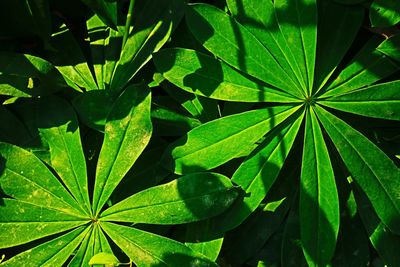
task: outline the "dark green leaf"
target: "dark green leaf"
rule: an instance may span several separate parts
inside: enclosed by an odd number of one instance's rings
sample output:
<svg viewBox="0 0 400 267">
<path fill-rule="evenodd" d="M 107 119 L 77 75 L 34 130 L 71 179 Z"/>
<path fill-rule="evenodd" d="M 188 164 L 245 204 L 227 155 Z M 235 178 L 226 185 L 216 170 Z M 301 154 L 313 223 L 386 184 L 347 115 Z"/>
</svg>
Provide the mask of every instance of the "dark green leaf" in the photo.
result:
<svg viewBox="0 0 400 267">
<path fill-rule="evenodd" d="M 0 52 L 0 95 L 6 95 L 20 97 L 35 97 L 49 95 L 54 93 L 61 88 L 59 86 L 65 84 L 61 76 L 52 64 L 45 60 L 37 57 L 25 54 L 20 54 L 8 52 Z"/>
<path fill-rule="evenodd" d="M 370 8 L 370 12 L 369 14 L 372 26 L 377 27 L 385 27 L 392 26 L 400 22 L 400 2 L 391 0 L 374 0 Z"/>
<path fill-rule="evenodd" d="M 100 17 L 102 21 L 110 27 L 116 29 L 117 21 L 117 1 L 115 0 L 80 0 L 84 3 L 89 7 Z"/>
<path fill-rule="evenodd" d="M 382 42 L 377 48 L 377 50 L 389 57 L 395 60 L 400 61 L 400 34 L 398 34 Z"/>
</svg>

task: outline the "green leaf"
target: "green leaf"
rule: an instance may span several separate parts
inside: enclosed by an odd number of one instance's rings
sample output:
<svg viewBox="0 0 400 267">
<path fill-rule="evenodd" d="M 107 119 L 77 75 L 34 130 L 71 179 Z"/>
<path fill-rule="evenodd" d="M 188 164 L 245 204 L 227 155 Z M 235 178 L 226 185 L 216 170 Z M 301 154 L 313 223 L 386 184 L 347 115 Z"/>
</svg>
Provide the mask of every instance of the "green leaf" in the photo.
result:
<svg viewBox="0 0 400 267">
<path fill-rule="evenodd" d="M 247 151 L 247 147 L 252 147 L 261 137 L 295 112 L 299 107 L 284 106 L 282 107 L 272 107 L 249 111 L 221 118 L 204 124 L 188 132 L 187 135 L 171 144 L 170 148 L 166 150 L 163 159 L 164 166 L 178 174 L 185 174 L 204 170 L 208 170 L 221 165 L 226 162 L 234 158 L 243 151 Z"/>
<path fill-rule="evenodd" d="M 332 96 L 323 101 L 318 101 L 321 105 L 347 112 L 369 117 L 393 120 L 400 120 L 400 81 L 394 81 L 392 82 L 384 83 L 352 91 L 351 92 Z"/>
<path fill-rule="evenodd" d="M 152 53 L 158 51 L 168 40 L 172 31 L 179 22 L 183 15 L 184 9 L 184 1 L 180 0 L 148 0 L 136 19 L 136 22 L 133 26 L 133 30 L 130 34 L 124 47 L 112 78 L 111 87 L 113 91 L 119 92 L 129 81 L 151 58 Z"/>
<path fill-rule="evenodd" d="M 0 167 L 3 171 L 0 175 L 0 184 L 4 193 L 18 200 L 42 207 L 47 207 L 69 214 L 80 217 L 84 214 L 76 201 L 71 196 L 58 180 L 39 159 L 29 152 L 16 146 L 4 143 L 0 143 Z"/>
<path fill-rule="evenodd" d="M 400 61 L 400 34 L 397 34 L 382 42 L 377 48 L 378 51 L 393 59 L 397 61 Z"/>
<path fill-rule="evenodd" d="M 322 131 L 313 110 L 309 109 L 306 118 L 304 143 L 300 185 L 300 225 L 303 250 L 309 266 L 326 266 L 330 261 L 334 253 L 339 227 L 339 202 L 333 170 L 328 151 L 323 136 Z"/>
<path fill-rule="evenodd" d="M 122 44 L 122 33 L 116 31 L 107 27 L 96 14 L 87 21 L 88 34 L 90 42 L 90 49 L 92 62 L 96 80 L 97 81 L 98 89 L 108 89 L 111 81 L 111 78 L 120 55 Z"/>
<path fill-rule="evenodd" d="M 44 237 L 71 229 L 75 228 L 88 222 L 88 220 L 83 220 L 82 218 L 50 208 L 34 205 L 11 199 L 2 199 L 2 203 L 0 206 L 0 248 L 6 248 L 22 244 Z"/>
<path fill-rule="evenodd" d="M 134 85 L 127 88 L 123 93 L 116 101 L 107 119 L 103 144 L 100 153 L 97 165 L 96 172 L 95 188 L 93 198 L 93 212 L 97 215 L 112 193 L 121 180 L 132 166 L 141 153 L 147 145 L 151 136 L 152 128 L 150 117 L 150 112 L 151 94 L 147 87 L 141 85 L 137 86 Z"/>
<path fill-rule="evenodd" d="M 314 89 L 318 89 L 322 88 L 331 76 L 343 58 L 353 42 L 362 24 L 364 16 L 364 11 L 362 7 L 346 6 L 334 3 L 332 0 L 318 2 L 319 13 L 318 14 L 318 38 L 317 57 Z M 344 1 L 348 2 L 351 0 L 346 0 Z"/>
<path fill-rule="evenodd" d="M 49 95 L 54 93 L 61 88 L 59 86 L 65 84 L 62 77 L 53 65 L 49 62 L 43 59 L 33 56 L 25 54 L 20 54 L 9 52 L 0 52 L 0 95 L 5 95 L 19 97 L 35 97 Z"/>
<path fill-rule="evenodd" d="M 400 254 L 398 253 L 398 249 L 400 246 L 400 237 L 389 230 L 384 223 L 382 223 L 374 210 L 372 205 L 365 194 L 356 186 L 355 195 L 357 201 L 359 213 L 365 228 L 369 236 L 371 243 L 387 266 L 396 266 L 400 261 Z"/>
<path fill-rule="evenodd" d="M 101 214 L 102 221 L 114 221 L 155 224 L 178 224 L 192 222 L 212 217 L 221 213 L 231 205 L 238 195 L 238 189 L 234 187 L 227 177 L 214 173 L 198 173 L 185 176 L 171 182 L 144 190 L 112 206 Z"/>
<path fill-rule="evenodd" d="M 50 43 L 51 47 L 54 48 L 50 56 L 51 61 L 63 76 L 68 85 L 78 91 L 81 91 L 81 87 L 88 91 L 98 89 L 96 82 L 91 72 L 86 59 L 79 45 L 70 30 L 63 24 L 54 35 L 53 33 Z"/>
<path fill-rule="evenodd" d="M 95 247 L 96 235 L 98 227 L 99 226 L 93 225 L 95 226 L 91 227 L 89 232 L 82 241 L 74 256 L 70 262 L 69 261 L 68 267 L 74 267 L 87 266 L 94 253 L 96 253 L 97 252 Z"/>
<path fill-rule="evenodd" d="M 116 29 L 117 21 L 117 1 L 115 0 L 111 0 L 106 1 L 102 0 L 80 0 L 84 3 L 98 15 L 102 21 L 110 27 L 114 29 Z"/>
<path fill-rule="evenodd" d="M 19 254 L 1 264 L 1 266 L 10 267 L 17 266 L 21 266 L 21 264 L 27 264 L 31 266 L 41 266 L 46 267 L 59 266 L 66 262 L 70 256 L 82 241 L 88 233 L 90 228 L 82 226 L 66 234 L 26 251 Z"/>
<path fill-rule="evenodd" d="M 369 16 L 370 16 L 371 23 L 373 27 L 384 27 L 393 26 L 399 22 L 400 22 L 400 2 L 391 0 L 374 0 L 370 8 Z"/>
<path fill-rule="evenodd" d="M 154 61 L 157 68 L 167 80 L 184 90 L 198 95 L 220 100 L 248 102 L 280 102 L 288 103 L 300 101 L 281 91 L 261 85 L 257 82 L 253 81 L 221 61 L 209 56 L 193 50 L 176 48 L 174 49 L 166 49 L 154 55 Z"/>
<path fill-rule="evenodd" d="M 213 236 L 212 231 L 212 225 L 211 227 L 212 220 L 204 220 L 196 223 L 188 224 L 187 229 L 186 227 L 185 245 L 190 248 L 194 251 L 199 253 L 214 261 L 216 261 L 221 250 L 223 243 L 224 239 L 222 235 L 217 236 Z"/>
<path fill-rule="evenodd" d="M 257 1 L 247 0 L 228 0 L 227 4 L 231 13 L 236 20 L 248 30 L 261 42 L 264 47 L 268 49 L 282 68 L 287 73 L 287 78 L 292 80 L 297 85 L 297 91 L 307 87 L 301 77 L 301 71 L 279 27 L 274 6 L 273 1 L 269 0 L 261 0 Z"/>
<path fill-rule="evenodd" d="M 285 90 L 295 96 L 301 98 L 302 95 L 290 78 L 275 59 L 273 55 L 260 43 L 254 35 L 222 11 L 215 7 L 203 4 L 197 4 L 186 7 L 186 20 L 189 28 L 198 41 L 207 49 L 215 55 L 233 67 L 252 76 L 279 88 Z"/>
<path fill-rule="evenodd" d="M 218 266 L 218 265 L 202 256 L 179 242 L 133 228 L 105 222 L 102 222 L 102 227 L 105 231 L 112 239 L 128 256 L 138 267 L 145 266 Z"/>
<path fill-rule="evenodd" d="M 297 63 L 301 70 L 301 77 L 297 78 L 302 79 L 306 87 L 302 89 L 310 95 L 313 87 L 315 62 L 316 58 L 317 44 L 317 5 L 316 0 L 295 0 L 291 1 L 281 0 L 275 0 L 274 4 L 279 27 L 286 40 L 289 47 Z"/>
<path fill-rule="evenodd" d="M 370 85 L 389 76 L 399 70 L 399 66 L 397 65 L 390 59 L 378 51 L 375 50 L 381 42 L 378 38 L 373 38 L 367 42 L 361 50 L 356 54 L 354 58 L 338 76 L 335 80 L 320 92 L 325 92 L 321 95 L 324 97 L 346 93 L 359 88 Z"/>
<path fill-rule="evenodd" d="M 78 121 L 74 111 L 70 105 L 64 100 L 60 98 L 53 97 L 42 101 L 37 105 L 37 124 L 41 135 L 47 142 L 50 148 L 51 161 L 51 165 L 55 170 L 65 185 L 79 204 L 85 207 L 87 214 L 91 214 L 91 208 L 89 199 L 88 188 L 86 165 L 85 157 L 83 152 L 78 125 Z"/>
<path fill-rule="evenodd" d="M 397 189 L 400 188 L 400 180 L 396 177 L 400 177 L 400 170 L 382 151 L 365 137 L 340 119 L 326 111 L 320 107 L 316 107 L 315 109 L 320 120 L 335 145 L 347 168 L 352 175 L 355 181 L 362 189 L 366 193 L 379 217 L 393 232 L 400 233 L 400 196 Z"/>
<path fill-rule="evenodd" d="M 118 266 L 120 262 L 119 262 L 118 258 L 117 258 L 112 254 L 102 252 L 95 255 L 90 259 L 89 264 L 90 265 L 100 264 L 108 266 Z"/>
<path fill-rule="evenodd" d="M 231 209 L 220 216 L 221 220 L 219 223 L 223 229 L 229 230 L 234 228 L 240 224 L 256 209 L 267 194 L 274 183 L 278 175 L 293 144 L 302 122 L 304 115 L 304 111 L 299 115 L 295 116 L 289 123 L 284 123 L 269 133 L 263 141 L 245 160 L 239 167 L 233 175 L 232 180 L 234 183 L 239 185 L 244 189 L 246 194 L 243 200 L 235 202 Z"/>
</svg>

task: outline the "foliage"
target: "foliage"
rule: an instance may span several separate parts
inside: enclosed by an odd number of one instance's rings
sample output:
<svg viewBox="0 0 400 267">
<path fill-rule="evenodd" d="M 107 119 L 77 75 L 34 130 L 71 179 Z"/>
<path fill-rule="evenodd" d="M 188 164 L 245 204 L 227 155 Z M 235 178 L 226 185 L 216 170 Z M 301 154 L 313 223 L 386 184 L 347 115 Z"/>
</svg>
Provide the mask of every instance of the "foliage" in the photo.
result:
<svg viewBox="0 0 400 267">
<path fill-rule="evenodd" d="M 3 41 L 0 45 L 0 119 L 0 232 L 1 266 L 125 266 L 334 266 L 397 266 L 400 261 L 400 161 L 399 139 L 400 133 L 400 52 L 399 32 L 400 10 L 397 1 L 287 0 L 237 0 L 188 2 L 183 0 L 109 1 L 62 1 L 40 0 L 0 4 L 7 13 L 14 9 L 23 19 L 0 32 Z"/>
</svg>

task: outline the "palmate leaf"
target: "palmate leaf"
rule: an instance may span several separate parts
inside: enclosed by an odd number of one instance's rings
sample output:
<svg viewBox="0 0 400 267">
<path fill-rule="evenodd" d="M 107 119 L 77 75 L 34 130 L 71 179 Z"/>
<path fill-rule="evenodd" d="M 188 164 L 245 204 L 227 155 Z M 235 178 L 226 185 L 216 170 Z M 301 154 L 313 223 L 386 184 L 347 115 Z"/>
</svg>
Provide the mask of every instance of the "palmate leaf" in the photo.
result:
<svg viewBox="0 0 400 267">
<path fill-rule="evenodd" d="M 186 7 L 186 18 L 189 28 L 198 41 L 206 48 L 215 55 L 230 65 L 247 73 L 252 76 L 279 88 L 284 89 L 295 97 L 302 97 L 302 95 L 297 87 L 285 72 L 269 51 L 248 30 L 222 11 L 214 7 L 202 3 Z"/>
<path fill-rule="evenodd" d="M 358 33 L 363 20 L 363 9 L 358 6 L 344 6 L 328 0 L 314 1 L 267 1 L 228 0 L 227 5 L 231 16 L 212 6 L 201 4 L 189 5 L 186 10 L 186 23 L 194 36 L 215 58 L 189 49 L 170 49 L 157 53 L 155 57 L 156 66 L 166 79 L 186 91 L 194 94 L 225 101 L 244 102 L 274 102 L 274 109 L 288 108 L 290 104 L 298 104 L 297 109 L 305 108 L 306 123 L 303 147 L 302 172 L 300 186 L 300 210 L 293 209 L 283 238 L 282 265 L 300 266 L 306 263 L 311 266 L 324 266 L 329 264 L 334 254 L 339 227 L 339 203 L 333 170 L 324 136 L 325 130 L 344 161 L 347 168 L 367 194 L 380 218 L 393 232 L 397 233 L 400 216 L 398 206 L 399 170 L 390 159 L 364 136 L 327 111 L 325 107 L 373 118 L 398 120 L 398 82 L 375 83 L 385 78 L 392 80 L 391 75 L 398 71 L 398 64 L 378 49 L 382 41 L 374 37 L 365 44 L 347 66 L 340 65 Z M 164 156 L 166 167 L 177 173 L 187 173 L 215 168 L 252 149 L 251 142 L 256 149 L 243 161 L 231 180 L 245 189 L 246 194 L 243 199 L 237 200 L 228 211 L 217 218 L 213 230 L 229 230 L 239 225 L 259 206 L 284 164 L 284 160 L 293 143 L 301 124 L 300 117 L 292 128 L 287 124 L 295 111 L 274 122 L 274 129 L 262 131 L 262 124 L 283 114 L 277 111 L 269 117 L 263 117 L 259 109 L 247 111 L 253 105 L 244 105 L 232 110 L 229 103 L 224 103 L 229 115 L 206 123 L 192 130 L 168 149 Z M 257 100 L 253 91 L 247 91 L 248 87 L 262 89 L 265 84 L 278 92 L 284 92 L 292 96 L 294 100 L 283 101 L 272 95 Z M 265 143 L 256 144 L 254 140 L 265 136 Z M 245 79 L 253 82 L 256 86 L 246 82 L 246 89 L 241 86 Z M 288 259 L 294 252 L 298 256 Z M 250 119 L 255 114 L 259 120 Z M 269 73 L 265 66 L 275 73 Z"/>
<path fill-rule="evenodd" d="M 172 265 L 191 262 L 215 267 L 215 263 L 178 242 L 128 227 L 107 223 L 108 220 L 122 222 L 138 222 L 158 224 L 178 224 L 202 220 L 221 213 L 226 210 L 239 194 L 238 190 L 226 176 L 210 173 L 194 174 L 138 193 L 96 216 L 92 212 L 94 208 L 87 202 L 88 196 L 86 165 L 83 155 L 76 116 L 68 103 L 55 97 L 51 97 L 37 102 L 37 126 L 42 136 L 49 144 L 51 155 L 51 170 L 30 152 L 10 144 L 0 143 L 1 166 L 0 185 L 3 194 L 9 198 L 1 199 L 0 212 L 0 226 L 3 230 L 0 234 L 0 248 L 8 248 L 13 246 L 38 244 L 37 246 L 24 251 L 1 264 L 7 266 L 13 266 L 20 262 L 43 266 L 57 266 L 67 262 L 72 266 L 86 266 L 93 256 L 101 252 L 112 253 L 109 242 L 103 231 L 118 245 L 125 244 L 121 239 L 120 233 L 133 233 L 128 244 L 139 244 L 140 248 L 135 250 L 130 247 L 123 247 L 128 256 L 136 256 L 132 260 L 139 266 L 146 266 L 150 262 L 162 262 Z M 151 134 L 150 107 L 150 92 L 146 86 L 131 86 L 118 98 L 107 120 L 105 138 L 101 153 L 98 164 L 111 168 L 111 178 L 106 177 L 104 186 L 96 187 L 98 199 L 98 214 L 105 202 L 147 144 Z M 108 155 L 116 156 L 116 160 L 109 160 Z M 103 181 L 97 179 L 96 184 Z M 26 244 L 32 241 L 36 243 Z"/>
<path fill-rule="evenodd" d="M 117 221 L 154 224 L 175 224 L 192 222 L 197 220 L 215 216 L 229 207 L 238 195 L 238 188 L 233 187 L 229 179 L 225 176 L 213 173 L 199 173 L 185 176 L 166 184 L 147 189 L 131 196 L 107 209 L 101 215 L 103 221 Z"/>
<path fill-rule="evenodd" d="M 172 144 L 168 150 L 164 153 L 164 165 L 178 174 L 183 174 L 212 169 L 234 158 L 240 154 L 241 150 L 246 150 L 250 147 L 264 135 L 299 109 L 299 107 L 284 106 L 282 107 L 274 107 L 254 110 L 235 115 L 227 116 L 202 125 L 192 130 L 185 136 Z"/>
<path fill-rule="evenodd" d="M 48 267 L 55 266 L 59 266 L 68 259 L 73 252 L 79 244 L 90 231 L 90 228 L 80 227 L 70 232 L 52 240 L 44 243 L 34 248 L 21 253 L 9 260 L 1 264 L 1 266 L 18 266 L 24 264 L 34 266 L 44 266 Z"/>
<path fill-rule="evenodd" d="M 382 41 L 377 38 L 371 38 L 355 56 L 351 62 L 347 65 L 333 81 L 324 88 L 320 89 L 324 97 L 345 93 L 370 85 L 395 73 L 400 68 L 392 60 L 383 54 L 376 50 L 376 49 Z"/>
<path fill-rule="evenodd" d="M 225 213 L 220 216 L 218 224 L 220 229 L 229 230 L 235 228 L 240 224 L 256 209 L 267 194 L 274 183 L 278 175 L 293 144 L 303 120 L 304 114 L 304 110 L 300 114 L 296 114 L 293 119 L 288 122 L 282 124 L 266 135 L 265 140 L 246 158 L 233 175 L 232 181 L 241 186 L 245 191 L 246 195 L 242 201 L 238 201 Z"/>
<path fill-rule="evenodd" d="M 316 112 L 322 124 L 328 133 L 348 169 L 356 182 L 366 194 L 370 200 L 377 214 L 384 224 L 388 226 L 394 233 L 400 233 L 400 196 L 397 191 L 400 187 L 400 170 L 384 153 L 364 136 L 337 117 L 320 107 L 316 107 Z"/>
<path fill-rule="evenodd" d="M 145 5 L 137 16 L 136 22 L 133 26 L 133 29 L 128 38 L 126 43 L 121 52 L 119 60 L 113 74 L 110 87 L 114 91 L 119 92 L 128 82 L 151 58 L 151 54 L 159 50 L 168 40 L 173 30 L 182 18 L 184 9 L 184 0 L 150 0 L 145 2 Z"/>
<path fill-rule="evenodd" d="M 293 80 L 293 81 L 299 89 L 307 87 L 301 77 L 301 71 L 291 50 L 290 49 L 286 40 L 279 28 L 278 22 L 276 18 L 276 12 L 274 6 L 273 1 L 267 0 L 254 1 L 248 0 L 227 0 L 228 7 L 233 17 L 242 25 L 246 27 L 262 44 L 267 49 L 268 49 L 282 68 L 287 73 L 287 78 Z"/>
<path fill-rule="evenodd" d="M 150 92 L 145 86 L 129 86 L 117 100 L 107 119 L 105 130 L 105 135 L 96 170 L 95 189 L 93 195 L 93 212 L 97 215 L 110 196 L 112 192 L 134 163 L 149 142 L 151 136 L 152 128 L 150 117 L 150 103 L 151 99 Z"/>
<path fill-rule="evenodd" d="M 88 190 L 88 185 L 86 169 L 86 164 L 80 138 L 80 134 L 78 126 L 78 121 L 72 107 L 65 101 L 59 98 L 54 97 L 38 103 L 37 114 L 37 124 L 40 133 L 49 145 L 51 157 L 51 164 L 73 196 L 78 203 L 84 203 L 85 210 L 89 215 L 91 211 Z"/>
<path fill-rule="evenodd" d="M 219 266 L 210 260 L 193 251 L 189 248 L 178 242 L 153 234 L 136 229 L 107 222 L 104 222 L 102 227 L 105 231 L 113 240 L 132 260 L 137 266 L 201 266 Z"/>
<path fill-rule="evenodd" d="M 207 55 L 188 49 L 165 49 L 154 55 L 154 61 L 159 72 L 171 82 L 183 89 L 194 94 L 220 100 L 248 102 L 262 102 L 266 101 L 271 102 L 296 102 L 296 98 L 282 91 L 260 85 L 261 84 L 245 77 L 240 73 L 223 62 Z"/>
<path fill-rule="evenodd" d="M 364 116 L 377 118 L 395 120 L 400 120 L 400 81 L 395 81 L 393 82 L 383 83 L 368 87 L 351 91 L 352 92 L 334 95 L 324 100 L 319 101 L 320 104 L 331 108 Z"/>
<path fill-rule="evenodd" d="M 326 266 L 332 257 L 335 249 L 337 236 L 339 228 L 339 201 L 336 187 L 334 174 L 325 142 L 323 138 L 323 134 L 313 110 L 309 110 L 306 118 L 304 144 L 301 173 L 300 192 L 300 210 L 299 208 L 300 220 L 301 237 L 304 254 L 310 266 Z"/>
<path fill-rule="evenodd" d="M 309 96 L 313 87 L 314 77 L 314 70 L 316 53 L 317 39 L 317 0 L 295 0 L 291 1 L 281 0 L 275 0 L 274 4 L 279 27 L 286 40 L 289 47 L 301 71 L 301 78 L 306 86 L 303 89 Z"/>
</svg>

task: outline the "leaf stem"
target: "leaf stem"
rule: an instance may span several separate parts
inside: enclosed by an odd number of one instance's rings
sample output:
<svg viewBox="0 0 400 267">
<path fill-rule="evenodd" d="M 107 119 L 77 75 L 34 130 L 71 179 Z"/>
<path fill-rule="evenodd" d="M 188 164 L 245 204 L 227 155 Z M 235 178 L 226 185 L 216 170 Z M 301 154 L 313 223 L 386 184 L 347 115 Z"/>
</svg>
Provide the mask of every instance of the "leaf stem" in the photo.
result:
<svg viewBox="0 0 400 267">
<path fill-rule="evenodd" d="M 130 0 L 129 8 L 128 11 L 126 21 L 125 28 L 125 32 L 123 37 L 122 48 L 124 47 L 128 38 L 130 28 L 132 19 L 133 9 L 135 1 L 136 0 Z"/>
</svg>

